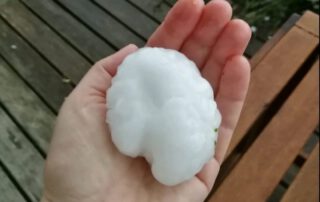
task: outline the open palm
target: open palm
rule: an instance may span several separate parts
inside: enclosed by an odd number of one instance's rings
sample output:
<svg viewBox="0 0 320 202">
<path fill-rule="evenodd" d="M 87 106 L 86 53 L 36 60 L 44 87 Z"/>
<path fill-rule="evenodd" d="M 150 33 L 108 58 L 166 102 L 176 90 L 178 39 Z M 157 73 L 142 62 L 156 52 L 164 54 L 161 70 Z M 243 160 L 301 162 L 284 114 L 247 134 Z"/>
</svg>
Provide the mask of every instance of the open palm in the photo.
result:
<svg viewBox="0 0 320 202">
<path fill-rule="evenodd" d="M 138 49 L 133 45 L 129 45 L 115 54 L 96 63 L 66 100 L 59 114 L 46 165 L 44 194 L 43 201 L 87 202 L 114 201 L 184 201 L 197 202 L 205 199 L 213 185 L 240 114 L 248 87 L 250 72 L 250 66 L 248 62 L 242 55 L 246 47 L 251 35 L 250 29 L 246 23 L 240 20 L 231 20 L 232 10 L 229 4 L 223 0 L 216 0 L 204 5 L 202 0 L 180 0 L 168 14 L 164 21 L 150 38 L 146 45 L 175 49 L 183 53 L 197 64 L 204 78 L 206 78 L 214 88 L 215 98 L 222 116 L 222 121 L 219 132 L 216 154 L 194 178 L 177 186 L 169 187 L 162 185 L 153 178 L 149 166 L 143 158 L 132 159 L 119 153 L 111 141 L 106 122 L 106 91 L 110 86 L 117 67 L 127 55 Z"/>
</svg>

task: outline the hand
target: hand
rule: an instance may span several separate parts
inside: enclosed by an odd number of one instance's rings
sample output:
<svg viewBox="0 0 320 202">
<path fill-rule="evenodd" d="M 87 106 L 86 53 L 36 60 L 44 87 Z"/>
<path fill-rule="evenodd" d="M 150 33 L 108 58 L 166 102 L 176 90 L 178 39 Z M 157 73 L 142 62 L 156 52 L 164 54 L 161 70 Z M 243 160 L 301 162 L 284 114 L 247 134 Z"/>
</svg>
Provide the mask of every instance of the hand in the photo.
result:
<svg viewBox="0 0 320 202">
<path fill-rule="evenodd" d="M 160 184 L 153 178 L 148 164 L 141 158 L 133 159 L 120 154 L 111 141 L 110 133 L 105 122 L 106 118 L 106 91 L 110 86 L 117 67 L 126 56 L 138 49 L 133 45 L 129 45 L 113 55 L 98 62 L 93 66 L 66 100 L 62 107 L 58 117 L 46 164 L 45 175 L 45 184 L 43 201 L 56 202 L 56 201 L 73 202 L 140 201 L 184 201 L 197 202 L 205 199 L 213 185 L 240 114 L 248 87 L 250 72 L 250 66 L 247 60 L 242 56 L 251 35 L 250 29 L 246 23 L 240 20 L 231 20 L 232 10 L 229 4 L 223 0 L 215 0 L 204 6 L 202 0 L 180 0 L 169 13 L 164 21 L 150 38 L 147 45 L 175 49 L 185 54 L 197 64 L 205 78 L 214 86 L 215 98 L 222 116 L 222 123 L 219 129 L 219 136 L 215 155 L 195 177 L 189 181 L 173 187 L 167 187 Z"/>
</svg>

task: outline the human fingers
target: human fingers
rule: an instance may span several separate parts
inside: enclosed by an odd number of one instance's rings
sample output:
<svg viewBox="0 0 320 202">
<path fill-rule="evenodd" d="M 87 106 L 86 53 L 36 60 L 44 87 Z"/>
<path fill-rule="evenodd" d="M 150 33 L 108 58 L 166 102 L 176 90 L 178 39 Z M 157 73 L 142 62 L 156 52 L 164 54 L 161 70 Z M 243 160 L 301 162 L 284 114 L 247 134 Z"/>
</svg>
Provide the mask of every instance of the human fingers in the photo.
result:
<svg viewBox="0 0 320 202">
<path fill-rule="evenodd" d="M 203 182 L 207 189 L 208 193 L 209 193 L 213 186 L 217 176 L 219 172 L 220 166 L 219 162 L 214 158 L 213 158 L 208 162 L 207 162 L 205 166 L 202 169 L 197 175 L 198 179 Z"/>
<path fill-rule="evenodd" d="M 204 4 L 203 0 L 179 0 L 169 12 L 163 22 L 151 36 L 147 42 L 147 46 L 156 47 L 160 47 L 174 49 L 179 50 L 185 40 L 192 31 L 197 23 L 203 10 Z"/>
<path fill-rule="evenodd" d="M 225 26 L 230 20 L 232 15 L 232 9 L 230 5 L 227 1 L 223 0 L 215 0 L 210 2 L 204 7 L 203 12 L 199 21 L 191 35 L 187 39 L 183 45 L 181 51 L 183 53 L 190 59 L 194 61 L 200 69 L 201 69 L 205 62 L 212 47 L 217 40 L 219 35 Z"/>
<path fill-rule="evenodd" d="M 138 49 L 136 45 L 130 44 L 117 52 L 95 63 L 93 66 L 82 79 L 76 88 L 75 87 L 74 93 L 82 95 L 89 95 L 87 94 L 94 95 L 92 94 L 101 95 L 105 95 L 107 89 L 111 84 L 111 79 L 116 73 L 118 67 L 126 56 L 134 52 Z"/>
<path fill-rule="evenodd" d="M 218 40 L 212 49 L 209 57 L 202 71 L 203 77 L 207 79 L 214 89 L 215 94 L 217 94 L 219 90 L 220 78 L 226 63 L 230 58 L 236 55 L 242 55 L 244 52 L 247 46 L 251 36 L 251 30 L 248 24 L 241 20 L 231 20 L 226 26 L 220 36 Z"/>
<path fill-rule="evenodd" d="M 250 76 L 250 65 L 247 59 L 243 56 L 234 56 L 233 58 L 229 59 L 225 66 L 223 70 L 219 91 L 216 97 L 216 101 L 219 109 L 222 116 L 222 121 L 219 130 L 218 139 L 216 149 L 215 157 L 220 164 L 221 164 L 225 155 L 237 123 L 244 103 L 248 88 L 249 84 Z"/>
</svg>

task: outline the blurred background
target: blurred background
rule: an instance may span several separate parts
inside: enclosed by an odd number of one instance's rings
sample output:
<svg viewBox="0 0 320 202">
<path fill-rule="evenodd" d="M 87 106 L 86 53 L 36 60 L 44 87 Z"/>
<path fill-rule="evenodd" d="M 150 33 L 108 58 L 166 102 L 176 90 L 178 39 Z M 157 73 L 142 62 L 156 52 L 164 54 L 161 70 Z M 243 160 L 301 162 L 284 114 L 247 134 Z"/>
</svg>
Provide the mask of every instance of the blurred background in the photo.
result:
<svg viewBox="0 0 320 202">
<path fill-rule="evenodd" d="M 262 40 L 265 40 L 271 37 L 275 32 L 293 13 L 302 14 L 306 10 L 310 10 L 318 13 L 319 9 L 319 0 L 230 0 L 233 7 L 235 17 L 243 19 L 247 21 L 251 25 L 254 36 Z"/>
</svg>

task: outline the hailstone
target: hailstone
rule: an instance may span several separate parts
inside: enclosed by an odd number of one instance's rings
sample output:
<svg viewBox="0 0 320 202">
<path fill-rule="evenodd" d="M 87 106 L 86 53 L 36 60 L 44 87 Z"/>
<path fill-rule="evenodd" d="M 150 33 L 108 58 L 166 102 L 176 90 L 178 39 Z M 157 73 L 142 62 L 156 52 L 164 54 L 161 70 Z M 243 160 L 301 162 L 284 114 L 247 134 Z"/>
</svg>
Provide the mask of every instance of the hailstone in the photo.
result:
<svg viewBox="0 0 320 202">
<path fill-rule="evenodd" d="M 107 122 L 110 128 L 112 140 L 116 147 L 122 154 L 132 157 L 143 156 L 150 165 L 153 176 L 161 183 L 168 186 L 175 185 L 188 180 L 195 176 L 213 156 L 217 137 L 217 131 L 221 121 L 221 117 L 216 104 L 212 87 L 201 75 L 195 63 L 178 51 L 167 49 L 145 47 L 127 56 L 119 67 L 117 73 L 112 80 L 112 85 L 107 91 Z"/>
</svg>

